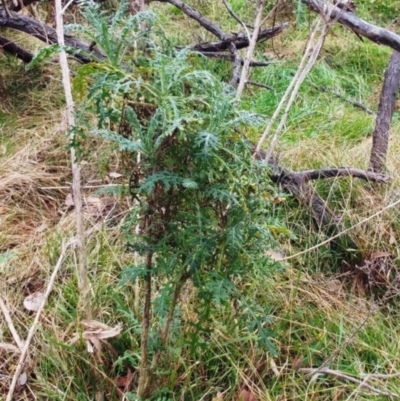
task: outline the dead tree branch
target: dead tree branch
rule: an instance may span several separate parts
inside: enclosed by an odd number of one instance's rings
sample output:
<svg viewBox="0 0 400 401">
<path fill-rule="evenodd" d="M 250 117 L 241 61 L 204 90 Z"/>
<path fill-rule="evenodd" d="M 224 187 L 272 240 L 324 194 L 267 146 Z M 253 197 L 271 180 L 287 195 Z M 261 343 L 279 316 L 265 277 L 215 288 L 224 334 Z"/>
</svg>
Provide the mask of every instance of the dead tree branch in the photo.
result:
<svg viewBox="0 0 400 401">
<path fill-rule="evenodd" d="M 14 13 L 12 18 L 8 18 L 6 12 L 3 7 L 0 7 L 0 27 L 5 27 L 14 29 L 28 34 L 48 44 L 53 44 L 58 43 L 56 30 L 50 26 L 46 25 L 35 19 L 27 16 Z M 65 44 L 68 47 L 76 49 L 78 52 L 70 51 L 74 58 L 83 63 L 87 63 L 96 60 L 104 60 L 105 56 L 99 51 L 90 49 L 90 45 L 83 42 L 69 35 L 64 34 Z"/>
<path fill-rule="evenodd" d="M 196 44 L 190 47 L 192 50 L 200 52 L 219 52 L 229 50 L 230 43 L 234 43 L 238 50 L 245 48 L 249 46 L 249 41 L 247 36 L 244 32 L 240 32 L 229 36 L 224 40 L 220 42 L 210 43 L 209 42 Z M 268 28 L 260 30 L 257 39 L 258 43 L 269 39 L 283 32 L 289 25 L 289 23 L 283 23 L 272 28 Z"/>
<path fill-rule="evenodd" d="M 169 3 L 180 9 L 184 13 L 189 17 L 194 20 L 198 22 L 201 26 L 207 30 L 212 33 L 222 41 L 228 40 L 229 35 L 228 35 L 217 25 L 212 21 L 207 18 L 198 11 L 183 2 L 179 0 L 156 0 L 163 3 Z"/>
<path fill-rule="evenodd" d="M 315 368 L 316 369 L 310 368 L 302 368 L 298 371 L 309 374 L 307 375 L 322 374 L 331 375 L 350 382 L 358 384 L 360 387 L 365 389 L 373 393 L 389 397 L 400 398 L 399 394 L 384 390 L 378 389 L 366 383 L 366 380 L 361 380 L 349 374 L 342 372 L 326 368 L 321 369 Z"/>
<path fill-rule="evenodd" d="M 373 143 L 371 151 L 369 170 L 379 173 L 382 173 L 386 159 L 388 148 L 390 129 L 398 91 L 400 84 L 400 52 L 394 50 L 387 68 L 385 74 L 376 120 L 375 128 L 373 134 Z"/>
<path fill-rule="evenodd" d="M 14 55 L 21 60 L 26 63 L 29 63 L 33 58 L 33 54 L 27 50 L 23 48 L 11 40 L 1 35 L 0 36 L 0 48 L 1 48 L 6 52 L 10 54 Z"/>
<path fill-rule="evenodd" d="M 346 12 L 338 7 L 329 4 L 320 0 L 302 0 L 305 5 L 311 10 L 320 14 L 327 4 L 331 10 L 330 17 L 330 21 L 336 21 L 342 25 L 347 27 L 362 36 L 378 44 L 382 44 L 390 47 L 400 52 L 400 36 L 390 31 L 367 22 L 350 12 Z"/>
</svg>

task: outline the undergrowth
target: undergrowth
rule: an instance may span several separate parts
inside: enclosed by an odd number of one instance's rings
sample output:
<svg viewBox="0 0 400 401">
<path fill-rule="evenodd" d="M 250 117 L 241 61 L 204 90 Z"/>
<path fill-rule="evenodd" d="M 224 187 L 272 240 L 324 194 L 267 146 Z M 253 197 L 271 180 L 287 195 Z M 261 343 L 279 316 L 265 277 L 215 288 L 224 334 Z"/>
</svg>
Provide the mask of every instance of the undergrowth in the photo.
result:
<svg viewBox="0 0 400 401">
<path fill-rule="evenodd" d="M 371 373 L 394 373 L 400 369 L 396 302 L 379 303 L 376 298 L 382 294 L 368 285 L 364 276 L 354 274 L 354 266 L 347 266 L 332 245 L 327 245 L 287 261 L 272 275 L 257 271 L 235 279 L 235 292 L 210 315 L 210 330 L 197 346 L 189 347 L 187 342 L 198 319 L 197 291 L 189 282 L 182 288 L 180 310 L 174 323 L 185 322 L 180 329 L 175 331 L 161 361 L 154 400 L 235 400 L 243 388 L 263 400 L 387 400 L 385 396 L 368 393 L 357 385 L 329 376 L 321 375 L 310 381 L 298 369 L 302 367 L 317 367 L 333 355 L 328 367 L 361 377 Z M 137 380 L 136 366 L 140 363 L 141 314 L 137 307 L 135 283 L 128 282 L 121 287 L 121 273 L 135 263 L 134 256 L 121 233 L 135 207 L 134 201 L 126 196 L 128 182 L 122 177 L 127 167 L 115 144 L 97 136 L 81 141 L 85 195 L 85 218 L 94 317 L 111 326 L 122 322 L 123 330 L 118 337 L 109 340 L 98 354 L 87 353 L 84 341 L 72 341 L 79 327 L 76 306 L 78 302 L 75 259 L 69 256 L 62 270 L 32 345 L 26 371 L 29 377 L 28 385 L 19 389 L 15 399 L 91 400 L 101 396 L 108 400 L 133 398 L 131 382 Z M 44 289 L 60 251 L 62 241 L 69 238 L 73 230 L 73 210 L 66 200 L 71 180 L 62 123 L 60 89 L 54 66 L 44 74 L 42 68 L 27 72 L 14 60 L 2 56 L 0 63 L 9 98 L 1 104 L 0 125 L 0 250 L 1 295 L 6 302 L 20 336 L 24 339 L 33 317 L 23 307 L 24 296 Z M 374 118 L 343 99 L 350 98 L 376 111 L 384 69 L 391 52 L 366 41 L 361 42 L 339 26 L 328 38 L 324 53 L 304 84 L 290 117 L 280 145 L 281 162 L 290 169 L 297 170 L 321 167 L 348 166 L 365 168 L 369 157 Z M 241 106 L 265 118 L 271 114 L 294 73 L 308 33 L 307 14 L 282 37 L 259 46 L 259 55 L 275 62 L 267 68 L 253 70 L 251 79 L 272 86 L 274 91 L 249 87 Z M 389 185 L 380 187 L 344 178 L 317 183 L 316 188 L 335 211 L 342 215 L 349 227 L 397 199 L 400 167 L 397 155 L 400 149 L 398 116 L 395 112 L 391 146 L 387 167 L 392 179 Z M 268 219 L 282 222 L 293 235 L 275 234 L 283 254 L 292 255 L 326 239 L 326 234 L 315 227 L 309 214 L 289 197 L 275 197 L 268 193 Z M 394 208 L 353 230 L 352 234 L 365 256 L 378 252 L 389 252 L 397 264 L 398 254 L 399 212 Z M 170 43 L 191 43 L 209 37 L 171 7 L 163 5 L 152 6 L 164 25 Z M 366 1 L 359 5 L 359 13 L 368 20 L 389 25 L 398 3 Z M 259 317 L 276 354 L 260 346 L 258 332 L 242 325 L 240 320 L 243 313 L 255 313 Z M 192 69 L 209 69 L 224 82 L 231 70 L 230 64 L 189 56 Z M 220 3 L 208 8 L 208 2 L 197 0 L 190 2 L 226 28 L 238 26 L 226 17 Z M 9 373 L 13 372 L 17 355 L 1 352 L 0 394 L 6 394 Z M 373 379 L 374 387 L 400 393 L 398 379 Z M 250 22 L 253 16 L 242 0 L 231 1 L 233 8 Z M 1 316 L 0 343 L 12 343 L 12 337 Z M 154 279 L 155 291 L 159 291 L 166 279 Z M 259 134 L 256 128 L 246 132 L 252 140 Z"/>
</svg>

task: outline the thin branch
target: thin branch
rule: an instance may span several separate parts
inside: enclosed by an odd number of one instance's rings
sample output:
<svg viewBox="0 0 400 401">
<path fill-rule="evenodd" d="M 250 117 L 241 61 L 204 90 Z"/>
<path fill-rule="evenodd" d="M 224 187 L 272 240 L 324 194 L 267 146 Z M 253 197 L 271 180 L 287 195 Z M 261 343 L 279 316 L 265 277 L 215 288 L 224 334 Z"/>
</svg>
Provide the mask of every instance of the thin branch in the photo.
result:
<svg viewBox="0 0 400 401">
<path fill-rule="evenodd" d="M 388 30 L 369 23 L 358 17 L 352 13 L 343 11 L 344 10 L 320 0 L 302 0 L 302 2 L 306 4 L 310 10 L 319 13 L 324 9 L 324 6 L 328 6 L 330 11 L 330 21 L 336 21 L 364 37 L 378 44 L 382 44 L 390 47 L 400 52 L 400 36 Z"/>
<path fill-rule="evenodd" d="M 202 55 L 210 58 L 214 58 L 223 59 L 229 61 L 235 61 L 234 55 L 233 57 L 232 54 L 229 54 L 221 52 L 197 52 Z M 265 67 L 270 65 L 274 63 L 273 62 L 253 61 L 250 62 L 250 67 Z M 244 62 L 243 59 L 241 59 L 241 64 L 242 66 Z"/>
<path fill-rule="evenodd" d="M 317 368 L 316 369 L 310 368 L 300 368 L 299 371 L 300 372 L 306 373 L 311 376 L 315 374 L 325 374 L 334 376 L 357 384 L 361 387 L 366 389 L 376 394 L 377 394 L 389 397 L 400 398 L 399 394 L 388 391 L 378 389 L 351 375 L 343 372 L 330 369 L 326 368 L 321 369 Z"/>
<path fill-rule="evenodd" d="M 229 50 L 230 43 L 233 42 L 238 50 L 248 47 L 250 43 L 246 33 L 240 32 L 228 36 L 223 40 L 219 42 L 211 42 L 201 43 L 190 46 L 191 50 L 202 52 L 218 52 L 222 51 Z M 261 29 L 257 37 L 257 41 L 258 43 L 269 39 L 283 32 L 289 25 L 289 23 L 284 23 L 270 28 Z"/>
<path fill-rule="evenodd" d="M 65 257 L 68 248 L 72 241 L 70 241 L 67 245 L 63 245 L 62 250 L 56 265 L 52 274 L 49 281 L 46 291 L 44 295 L 41 303 L 38 309 L 34 320 L 31 326 L 21 352 L 17 366 L 15 371 L 13 377 L 7 396 L 6 401 L 12 401 L 16 385 L 24 367 L 27 356 L 29 350 L 30 344 L 38 326 L 39 320 L 44 309 L 47 300 L 53 288 L 55 280 L 59 270 L 61 267 Z"/>
<path fill-rule="evenodd" d="M 75 214 L 76 234 L 76 247 L 78 259 L 78 283 L 80 294 L 80 310 L 85 319 L 91 319 L 92 315 L 89 298 L 90 290 L 88 276 L 84 229 L 82 213 L 82 203 L 81 184 L 80 165 L 77 159 L 75 148 L 72 146 L 70 150 L 72 173 L 73 178 L 72 187 Z M 63 85 L 66 102 L 66 112 L 67 130 L 71 130 L 70 139 L 74 141 L 74 131 L 75 125 L 74 110 L 75 106 L 73 101 L 71 85 L 70 74 L 66 52 L 62 49 L 59 53 L 60 64 L 61 68 Z M 64 48 L 64 27 L 62 11 L 62 5 L 61 0 L 55 0 L 57 35 L 58 44 Z"/>
<path fill-rule="evenodd" d="M 12 18 L 8 18 L 4 9 L 0 6 L 0 27 L 8 27 L 28 34 L 48 44 L 58 44 L 57 33 L 55 29 L 33 18 L 27 16 L 14 13 Z M 64 34 L 64 41 L 66 46 L 76 49 L 78 51 L 69 51 L 75 59 L 82 63 L 88 63 L 92 61 L 105 59 L 105 55 L 99 51 L 91 49 L 89 44 L 83 42 L 69 35 Z"/>
<path fill-rule="evenodd" d="M 9 329 L 12 335 L 15 342 L 20 350 L 23 348 L 24 344 L 15 328 L 15 327 L 11 318 L 10 314 L 6 305 L 2 298 L 0 298 L 0 308 L 2 311 Z"/>
<path fill-rule="evenodd" d="M 222 41 L 226 40 L 228 36 L 221 28 L 212 21 L 207 18 L 198 11 L 186 4 L 180 0 L 156 0 L 163 3 L 169 3 L 173 5 L 179 9 L 189 17 L 193 19 L 198 22 L 201 26 L 207 30 L 212 33 Z"/>
<path fill-rule="evenodd" d="M 299 172 L 293 172 L 289 174 L 302 180 L 307 181 L 311 180 L 331 178 L 344 177 L 352 177 L 359 178 L 364 180 L 382 183 L 389 183 L 389 177 L 383 174 L 376 173 L 353 168 L 340 167 L 342 168 L 332 168 L 316 170 L 311 170 Z"/>
<path fill-rule="evenodd" d="M 262 14 L 264 10 L 265 2 L 267 0 L 259 0 L 257 7 L 257 11 L 254 30 L 252 34 L 247 52 L 244 62 L 240 79 L 238 86 L 237 92 L 235 96 L 236 100 L 240 99 L 245 88 L 246 83 L 248 76 L 250 65 L 251 60 L 253 56 L 256 44 L 258 40 L 259 33 L 260 31 L 262 18 Z"/>
<path fill-rule="evenodd" d="M 362 225 L 379 216 L 388 210 L 393 208 L 400 204 L 400 198 L 398 200 L 386 206 L 377 212 L 346 229 L 315 245 L 309 248 L 295 254 L 282 258 L 281 261 L 286 261 L 297 257 L 307 253 L 315 250 L 333 241 L 341 236 Z"/>
<path fill-rule="evenodd" d="M 271 91 L 275 91 L 276 90 L 272 87 L 268 85 L 260 83 L 253 81 L 246 81 L 246 85 L 251 85 L 263 88 Z"/>
<path fill-rule="evenodd" d="M 323 92 L 328 92 L 335 96 L 335 97 L 339 98 L 352 105 L 365 111 L 369 114 L 373 115 L 377 113 L 376 112 L 370 109 L 361 103 L 358 102 L 348 98 L 336 92 L 330 90 L 324 86 L 318 86 L 316 85 L 317 88 Z"/>
<path fill-rule="evenodd" d="M 226 0 L 222 0 L 223 3 L 225 7 L 229 13 L 237 22 L 243 26 L 246 31 L 247 31 L 247 28 L 253 29 L 255 28 L 251 25 L 244 23 L 237 15 L 232 9 L 229 5 Z"/>
<path fill-rule="evenodd" d="M 29 63 L 33 58 L 33 54 L 20 46 L 13 41 L 1 35 L 0 36 L 0 47 L 6 52 L 10 54 L 14 55 L 21 60 L 26 63 Z"/>
</svg>

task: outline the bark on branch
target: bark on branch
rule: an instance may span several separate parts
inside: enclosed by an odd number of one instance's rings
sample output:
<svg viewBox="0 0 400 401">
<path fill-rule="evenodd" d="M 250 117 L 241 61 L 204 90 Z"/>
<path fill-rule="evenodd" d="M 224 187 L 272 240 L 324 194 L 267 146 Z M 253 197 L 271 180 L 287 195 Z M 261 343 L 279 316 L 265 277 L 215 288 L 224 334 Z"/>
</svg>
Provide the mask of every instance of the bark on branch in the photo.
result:
<svg viewBox="0 0 400 401">
<path fill-rule="evenodd" d="M 0 36 L 0 48 L 1 48 L 6 52 L 15 56 L 23 61 L 23 62 L 28 63 L 33 60 L 33 54 L 27 50 L 23 48 L 11 40 L 1 35 Z"/>
<path fill-rule="evenodd" d="M 384 81 L 381 94 L 373 137 L 373 143 L 371 152 L 369 169 L 374 172 L 381 173 L 384 171 L 384 167 L 388 150 L 390 129 L 398 91 L 400 84 L 400 52 L 395 50 L 393 53 L 385 73 Z"/>
<path fill-rule="evenodd" d="M 235 34 L 229 35 L 226 39 L 219 42 L 211 43 L 201 43 L 191 46 L 191 49 L 202 53 L 207 52 L 219 52 L 229 50 L 230 44 L 233 43 L 238 51 L 249 46 L 249 40 L 245 32 L 241 32 Z M 289 26 L 289 23 L 283 23 L 272 28 L 268 28 L 260 30 L 257 39 L 258 43 L 271 38 L 283 32 L 283 30 Z"/>
<path fill-rule="evenodd" d="M 58 43 L 56 30 L 50 26 L 46 25 L 35 19 L 27 16 L 14 13 L 13 18 L 8 18 L 7 14 L 3 7 L 0 7 L 0 27 L 8 27 L 28 34 L 48 44 L 54 44 Z M 79 51 L 79 52 L 70 51 L 74 57 L 74 58 L 83 63 L 87 63 L 96 59 L 104 61 L 105 57 L 100 51 L 91 49 L 89 44 L 83 42 L 69 35 L 64 35 L 66 46 L 71 47 Z"/>
<path fill-rule="evenodd" d="M 331 16 L 331 20 L 339 23 L 349 28 L 360 35 L 378 44 L 382 44 L 390 47 L 400 52 L 400 36 L 390 31 L 367 22 L 350 12 L 347 12 L 335 6 L 329 5 L 332 9 Z M 302 0 L 304 4 L 306 4 L 309 9 L 320 14 L 323 8 L 327 3 L 320 0 Z"/>
</svg>

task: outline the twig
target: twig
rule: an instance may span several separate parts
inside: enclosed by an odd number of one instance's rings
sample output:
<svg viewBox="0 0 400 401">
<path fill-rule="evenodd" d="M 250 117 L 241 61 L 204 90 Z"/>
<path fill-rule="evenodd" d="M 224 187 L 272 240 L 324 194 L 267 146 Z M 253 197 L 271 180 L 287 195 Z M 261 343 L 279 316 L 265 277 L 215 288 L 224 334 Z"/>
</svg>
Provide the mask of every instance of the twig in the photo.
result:
<svg viewBox="0 0 400 401">
<path fill-rule="evenodd" d="M 217 25 L 212 21 L 207 18 L 198 11 L 186 4 L 180 0 L 157 0 L 160 2 L 169 3 L 180 9 L 184 13 L 189 17 L 193 19 L 199 23 L 203 27 L 207 30 L 212 33 L 222 41 L 226 40 L 228 35 Z"/>
<path fill-rule="evenodd" d="M 235 61 L 234 55 L 233 57 L 232 54 L 228 54 L 223 52 L 210 52 L 196 51 L 200 54 L 207 57 L 211 58 L 215 58 L 224 59 L 228 61 Z M 251 61 L 250 63 L 250 67 L 265 67 L 270 65 L 274 63 L 272 62 L 256 61 Z M 241 59 L 241 65 L 243 65 L 244 61 L 245 60 Z"/>
<path fill-rule="evenodd" d="M 237 15 L 232 9 L 229 5 L 226 0 L 222 0 L 223 3 L 230 15 L 240 24 L 244 27 L 247 32 L 247 28 L 253 29 L 255 28 L 251 25 L 244 23 Z M 249 34 L 248 32 L 248 36 L 250 36 Z"/>
<path fill-rule="evenodd" d="M 307 373 L 309 377 L 317 374 L 325 374 L 332 375 L 339 378 L 358 384 L 362 387 L 376 394 L 396 398 L 400 398 L 400 395 L 389 391 L 380 390 L 351 375 L 338 371 L 326 368 L 321 369 L 319 368 L 313 369 L 315 368 L 299 368 L 299 372 Z"/>
<path fill-rule="evenodd" d="M 244 60 L 244 64 L 242 70 L 241 75 L 236 94 L 235 99 L 238 100 L 241 98 L 243 91 L 245 87 L 248 76 L 251 59 L 252 59 L 257 41 L 259 34 L 261 26 L 262 15 L 264 8 L 266 0 L 259 0 L 257 7 L 257 11 L 255 23 L 255 27 L 252 34 L 246 56 Z"/>
<path fill-rule="evenodd" d="M 400 372 L 395 372 L 397 373 L 390 374 L 372 373 L 362 375 L 369 379 L 389 379 L 396 378 L 400 377 Z"/>
<path fill-rule="evenodd" d="M 318 89 L 324 92 L 328 92 L 352 105 L 365 111 L 369 114 L 373 115 L 377 113 L 364 105 L 358 102 L 348 98 L 338 93 L 327 89 L 326 87 L 322 86 L 316 86 Z"/>
<path fill-rule="evenodd" d="M 73 243 L 72 239 L 67 245 L 62 245 L 62 250 L 56 265 L 52 274 L 49 281 L 47 288 L 32 325 L 29 331 L 25 342 L 21 350 L 21 354 L 15 371 L 13 377 L 7 396 L 6 401 L 12 401 L 13 396 L 17 382 L 24 367 L 30 345 L 30 344 L 38 326 L 39 320 L 45 306 L 47 300 L 53 288 L 56 277 L 59 270 L 63 263 L 68 247 Z"/>
<path fill-rule="evenodd" d="M 358 227 L 367 222 L 380 215 L 386 211 L 400 204 L 400 198 L 394 202 L 383 208 L 377 212 L 346 229 L 338 233 L 323 241 L 318 244 L 307 249 L 292 255 L 280 259 L 280 261 L 284 261 L 289 260 L 307 253 L 319 248 L 331 242 L 337 238 L 357 227 Z"/>
<path fill-rule="evenodd" d="M 7 307 L 4 302 L 2 298 L 0 296 L 0 307 L 3 313 L 9 329 L 12 335 L 15 342 L 20 350 L 22 349 L 24 344 L 15 328 Z"/>
<path fill-rule="evenodd" d="M 81 186 L 80 165 L 77 159 L 75 148 L 72 146 L 70 151 L 73 179 L 72 188 L 74 205 L 76 229 L 76 247 L 79 265 L 78 270 L 78 283 L 80 294 L 80 309 L 85 319 L 91 319 L 91 309 L 89 299 L 90 291 L 88 279 L 87 263 L 85 246 L 83 221 L 82 214 L 82 203 Z M 63 49 L 65 44 L 64 39 L 64 26 L 62 12 L 62 5 L 61 0 L 55 0 L 56 18 L 56 25 L 57 39 L 61 49 L 59 53 L 60 64 L 62 73 L 62 79 L 66 102 L 66 111 L 67 129 L 71 130 L 70 140 L 74 141 L 74 130 L 75 126 L 74 109 L 74 104 L 71 87 L 70 74 L 66 53 Z"/>
<path fill-rule="evenodd" d="M 276 90 L 272 87 L 268 85 L 252 81 L 246 81 L 246 84 L 255 86 L 267 89 L 273 91 L 275 91 Z"/>
</svg>

